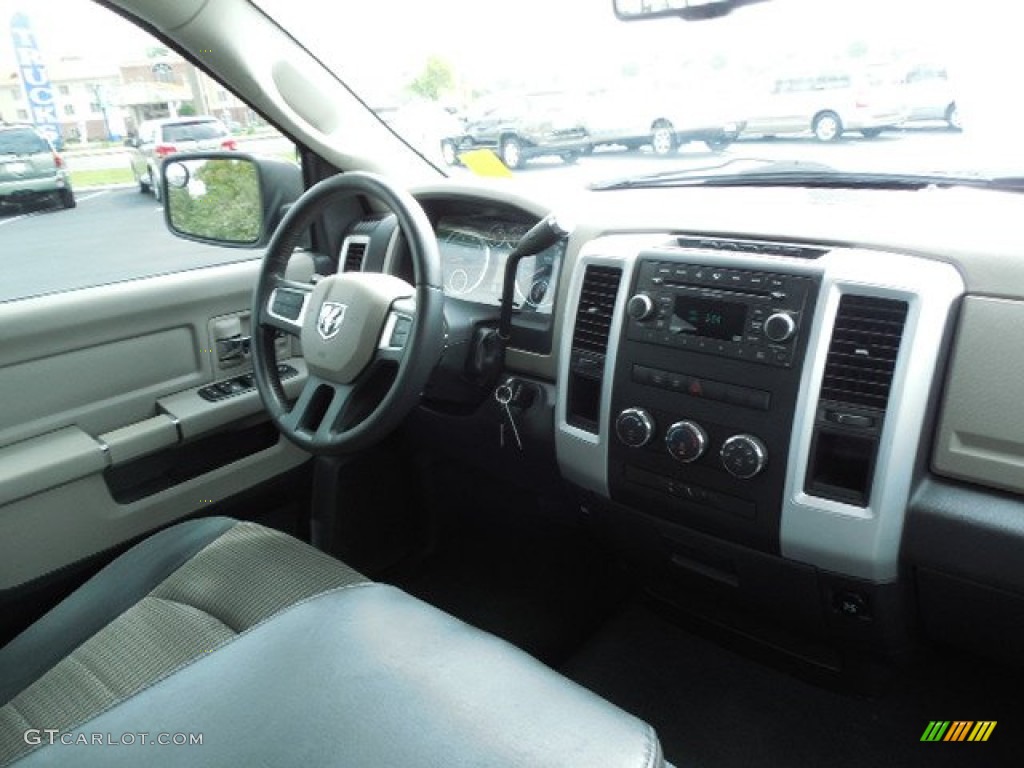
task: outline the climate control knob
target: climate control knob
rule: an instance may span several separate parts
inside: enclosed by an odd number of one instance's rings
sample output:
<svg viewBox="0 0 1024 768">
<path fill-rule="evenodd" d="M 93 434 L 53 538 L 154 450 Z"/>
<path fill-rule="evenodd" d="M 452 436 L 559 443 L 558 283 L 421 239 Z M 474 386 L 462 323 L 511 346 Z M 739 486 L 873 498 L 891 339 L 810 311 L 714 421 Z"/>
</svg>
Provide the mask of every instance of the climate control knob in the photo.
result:
<svg viewBox="0 0 1024 768">
<path fill-rule="evenodd" d="M 761 472 L 767 464 L 768 456 L 767 449 L 764 443 L 754 435 L 746 434 L 739 434 L 728 438 L 723 444 L 720 453 L 722 464 L 729 473 L 740 479 L 748 479 L 752 478 Z"/>
<path fill-rule="evenodd" d="M 647 444 L 653 439 L 655 432 L 655 423 L 649 412 L 642 408 L 636 407 L 624 409 L 617 417 L 615 427 L 618 438 L 626 445 L 637 449 Z"/>
<path fill-rule="evenodd" d="M 698 423 L 688 420 L 683 420 L 674 423 L 667 429 L 665 439 L 666 448 L 671 455 L 680 462 L 689 463 L 696 461 L 704 454 L 708 441 L 706 432 Z"/>
<path fill-rule="evenodd" d="M 642 292 L 631 297 L 627 304 L 627 312 L 631 318 L 637 321 L 644 321 L 653 317 L 655 313 L 655 306 L 651 296 Z"/>
<path fill-rule="evenodd" d="M 794 335 L 796 331 L 796 324 L 793 318 L 790 314 L 783 312 L 779 312 L 771 315 L 764 322 L 763 329 L 765 337 L 771 342 L 780 343 L 790 340 Z"/>
</svg>

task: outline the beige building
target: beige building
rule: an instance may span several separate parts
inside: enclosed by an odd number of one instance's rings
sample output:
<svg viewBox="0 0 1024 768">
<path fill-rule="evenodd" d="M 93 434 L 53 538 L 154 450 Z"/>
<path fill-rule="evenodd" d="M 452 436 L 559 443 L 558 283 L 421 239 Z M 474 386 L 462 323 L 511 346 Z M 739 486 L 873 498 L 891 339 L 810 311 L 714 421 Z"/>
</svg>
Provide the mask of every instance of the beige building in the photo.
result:
<svg viewBox="0 0 1024 768">
<path fill-rule="evenodd" d="M 107 65 L 82 58 L 65 58 L 50 62 L 47 67 L 63 138 L 69 142 L 116 140 L 132 133 L 142 121 L 184 113 L 213 114 L 235 129 L 253 124 L 257 118 L 245 104 L 182 58 L 174 55 L 164 55 L 142 60 Z M 17 122 L 30 120 L 30 109 L 14 62 L 0 61 L 0 121 Z"/>
</svg>

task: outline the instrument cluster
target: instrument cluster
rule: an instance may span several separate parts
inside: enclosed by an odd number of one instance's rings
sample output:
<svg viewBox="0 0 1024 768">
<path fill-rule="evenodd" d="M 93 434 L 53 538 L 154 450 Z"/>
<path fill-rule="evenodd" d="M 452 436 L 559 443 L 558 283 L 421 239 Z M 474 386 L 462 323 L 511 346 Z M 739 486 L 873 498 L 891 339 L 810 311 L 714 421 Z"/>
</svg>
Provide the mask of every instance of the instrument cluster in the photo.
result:
<svg viewBox="0 0 1024 768">
<path fill-rule="evenodd" d="M 505 267 L 508 256 L 532 224 L 528 222 L 494 217 L 490 215 L 458 215 L 443 217 L 437 221 L 436 231 L 441 257 L 445 292 L 447 296 L 476 303 L 498 305 L 501 298 Z M 516 306 L 520 311 L 547 314 L 552 312 L 558 274 L 565 248 L 564 242 L 520 262 L 516 275 L 515 296 Z"/>
</svg>

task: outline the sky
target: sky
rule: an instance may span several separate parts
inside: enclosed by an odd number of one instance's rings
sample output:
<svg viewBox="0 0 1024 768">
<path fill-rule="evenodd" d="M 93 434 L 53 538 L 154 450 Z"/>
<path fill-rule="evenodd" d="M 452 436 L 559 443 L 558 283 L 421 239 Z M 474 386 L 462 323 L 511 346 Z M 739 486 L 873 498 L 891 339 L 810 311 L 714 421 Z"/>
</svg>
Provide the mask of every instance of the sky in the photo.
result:
<svg viewBox="0 0 1024 768">
<path fill-rule="evenodd" d="M 86 56 L 97 60 L 118 62 L 143 56 L 151 38 L 132 24 L 88 0 L 0 0 L 0 66 L 5 66 L 11 62 L 10 18 L 19 11 L 30 16 L 40 50 L 49 59 L 70 56 Z"/>
<path fill-rule="evenodd" d="M 732 60 L 763 61 L 789 51 L 814 51 L 830 56 L 857 36 L 876 41 L 916 38 L 931 47 L 941 48 L 941 40 L 951 34 L 955 26 L 943 11 L 943 2 L 916 0 L 776 0 L 738 10 L 726 18 L 704 22 L 684 22 L 674 18 L 623 23 L 614 17 L 611 0 L 448 0 L 361 3 L 348 2 L 324 3 L 319 0 L 255 0 L 259 4 L 282 19 L 325 58 L 346 67 L 370 87 L 413 70 L 432 53 L 449 59 L 459 74 L 472 81 L 487 82 L 512 74 L 545 82 L 606 78 L 620 70 L 624 59 L 646 59 L 655 68 L 670 69 L 683 60 L 726 53 Z M 361 34 L 344 34 L 357 20 Z"/>
</svg>

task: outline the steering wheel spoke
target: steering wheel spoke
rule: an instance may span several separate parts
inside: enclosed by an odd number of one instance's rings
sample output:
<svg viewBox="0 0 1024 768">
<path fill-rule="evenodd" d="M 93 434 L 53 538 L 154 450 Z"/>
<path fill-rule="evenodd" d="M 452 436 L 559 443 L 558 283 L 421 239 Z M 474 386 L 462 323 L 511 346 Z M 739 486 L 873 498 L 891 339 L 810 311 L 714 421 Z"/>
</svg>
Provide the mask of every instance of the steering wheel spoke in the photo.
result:
<svg viewBox="0 0 1024 768">
<path fill-rule="evenodd" d="M 317 440 L 325 442 L 331 442 L 344 431 L 340 426 L 356 390 L 357 384 L 330 384 L 330 385 L 331 398 L 320 424 L 315 433 Z"/>
<path fill-rule="evenodd" d="M 342 431 L 338 427 L 357 385 L 331 382 L 314 375 L 309 375 L 297 400 L 290 410 L 282 415 L 280 421 L 282 426 L 297 434 L 309 436 L 318 441 L 328 441 Z"/>
<path fill-rule="evenodd" d="M 288 280 L 279 280 L 271 292 L 263 308 L 261 320 L 263 324 L 297 337 L 301 335 L 303 325 L 310 303 L 314 286 Z"/>
</svg>

